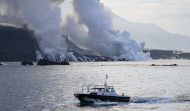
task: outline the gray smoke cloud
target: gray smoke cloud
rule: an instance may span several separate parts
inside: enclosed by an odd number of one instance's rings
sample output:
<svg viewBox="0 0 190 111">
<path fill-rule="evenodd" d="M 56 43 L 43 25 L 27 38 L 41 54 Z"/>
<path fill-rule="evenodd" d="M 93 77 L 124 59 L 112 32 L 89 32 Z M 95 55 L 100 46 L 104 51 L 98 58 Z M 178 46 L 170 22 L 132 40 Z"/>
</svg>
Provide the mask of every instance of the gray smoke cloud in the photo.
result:
<svg viewBox="0 0 190 111">
<path fill-rule="evenodd" d="M 24 23 L 24 21 L 22 17 L 20 16 L 22 16 L 21 5 L 21 0 L 0 0 L 0 23 L 7 23 L 19 26 L 22 26 Z"/>
<path fill-rule="evenodd" d="M 22 2 L 25 0 L 0 0 L 0 23 L 6 23 L 18 26 L 19 27 L 21 27 L 26 24 L 23 18 L 23 8 L 22 4 L 23 6 Z M 66 0 L 46 0 L 52 3 L 49 5 L 54 5 L 54 6 L 58 5 Z M 39 4 L 41 1 L 39 0 Z"/>
<path fill-rule="evenodd" d="M 0 8 L 4 11 L 1 11 L 1 15 L 8 17 L 13 17 L 16 23 L 16 18 L 22 18 L 19 20 L 23 20 L 23 24 L 27 24 L 28 25 L 30 29 L 34 30 L 34 33 L 37 40 L 39 44 L 41 50 L 41 54 L 38 52 L 37 54 L 43 56 L 41 57 L 46 57 L 52 60 L 59 60 L 61 61 L 67 58 L 71 58 L 71 59 L 75 60 L 74 56 L 70 53 L 67 52 L 67 44 L 66 44 L 64 39 L 62 36 L 62 32 L 60 24 L 62 20 L 61 19 L 61 9 L 57 6 L 52 4 L 55 3 L 59 3 L 64 0 L 51 0 L 53 1 L 47 0 L 1 0 L 0 3 L 2 7 Z M 10 19 L 7 19 L 7 24 L 8 23 L 13 23 L 12 21 L 8 21 Z"/>
<path fill-rule="evenodd" d="M 146 60 L 150 59 L 150 54 L 148 53 L 143 53 L 143 49 L 145 44 L 144 42 L 137 44 L 136 41 L 130 38 L 130 34 L 127 31 L 121 32 L 119 30 L 115 30 L 112 25 L 112 21 L 111 19 L 112 13 L 109 9 L 105 8 L 103 4 L 101 4 L 99 0 L 73 0 L 73 5 L 75 13 L 75 15 L 72 15 L 68 16 L 66 21 L 64 25 L 64 30 L 69 36 L 71 40 L 75 42 L 79 45 L 89 49 L 93 51 L 98 55 L 113 57 L 117 59 L 120 58 L 124 58 L 128 60 Z"/>
</svg>

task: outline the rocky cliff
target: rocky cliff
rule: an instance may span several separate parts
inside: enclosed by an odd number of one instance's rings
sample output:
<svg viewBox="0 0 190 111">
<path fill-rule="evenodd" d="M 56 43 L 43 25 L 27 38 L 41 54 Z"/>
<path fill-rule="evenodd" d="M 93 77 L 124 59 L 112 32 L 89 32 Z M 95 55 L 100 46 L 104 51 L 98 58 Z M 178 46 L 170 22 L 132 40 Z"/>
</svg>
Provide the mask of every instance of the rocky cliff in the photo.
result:
<svg viewBox="0 0 190 111">
<path fill-rule="evenodd" d="M 31 61 L 35 61 L 36 59 L 36 51 L 37 45 L 36 41 L 32 36 L 32 31 L 24 30 L 26 29 L 17 28 L 6 26 L 0 26 L 0 61 L 20 61 L 24 60 Z"/>
</svg>

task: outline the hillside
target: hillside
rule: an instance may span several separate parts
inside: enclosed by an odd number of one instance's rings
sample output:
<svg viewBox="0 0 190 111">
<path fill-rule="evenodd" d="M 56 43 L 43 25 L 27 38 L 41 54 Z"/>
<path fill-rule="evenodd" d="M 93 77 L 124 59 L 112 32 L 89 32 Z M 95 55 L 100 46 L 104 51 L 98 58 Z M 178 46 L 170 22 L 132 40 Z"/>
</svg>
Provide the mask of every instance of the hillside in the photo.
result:
<svg viewBox="0 0 190 111">
<path fill-rule="evenodd" d="M 145 43 L 145 48 L 157 49 L 166 50 L 177 50 L 190 51 L 190 37 L 178 34 L 176 34 L 170 33 L 161 28 L 156 25 L 152 23 L 144 23 L 130 22 L 118 16 L 114 16 L 113 19 L 113 23 L 114 27 L 123 31 L 124 30 L 128 30 L 126 31 L 130 32 L 131 38 L 135 39 L 138 42 L 142 42 L 143 40 L 146 44 Z"/>
</svg>

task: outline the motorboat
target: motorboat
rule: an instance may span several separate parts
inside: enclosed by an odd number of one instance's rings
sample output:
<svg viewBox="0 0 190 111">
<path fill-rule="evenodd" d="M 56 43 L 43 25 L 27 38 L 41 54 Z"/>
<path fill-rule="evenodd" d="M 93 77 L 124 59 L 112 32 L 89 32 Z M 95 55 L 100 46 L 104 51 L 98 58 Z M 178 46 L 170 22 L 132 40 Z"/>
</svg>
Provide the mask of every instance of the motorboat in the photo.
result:
<svg viewBox="0 0 190 111">
<path fill-rule="evenodd" d="M 129 96 L 125 96 L 124 93 L 121 95 L 117 95 L 117 94 L 113 86 L 108 86 L 106 82 L 104 85 L 96 85 L 94 86 L 90 85 L 83 85 L 82 88 L 82 92 L 80 93 L 75 93 L 74 95 L 80 102 L 80 104 L 84 105 L 88 104 L 92 104 L 96 102 L 128 102 L 130 101 L 130 97 Z M 86 90 L 84 90 L 84 87 L 86 86 L 86 88 L 85 89 L 88 89 Z"/>
</svg>

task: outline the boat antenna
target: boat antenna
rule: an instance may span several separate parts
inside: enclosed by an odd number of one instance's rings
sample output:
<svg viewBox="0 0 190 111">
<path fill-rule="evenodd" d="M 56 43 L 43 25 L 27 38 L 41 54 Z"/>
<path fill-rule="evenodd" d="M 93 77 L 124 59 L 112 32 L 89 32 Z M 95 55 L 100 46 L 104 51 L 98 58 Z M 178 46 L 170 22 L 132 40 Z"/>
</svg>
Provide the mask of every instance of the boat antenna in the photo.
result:
<svg viewBox="0 0 190 111">
<path fill-rule="evenodd" d="M 106 87 L 107 83 L 108 75 L 106 74 L 105 84 L 104 84 Z"/>
</svg>

